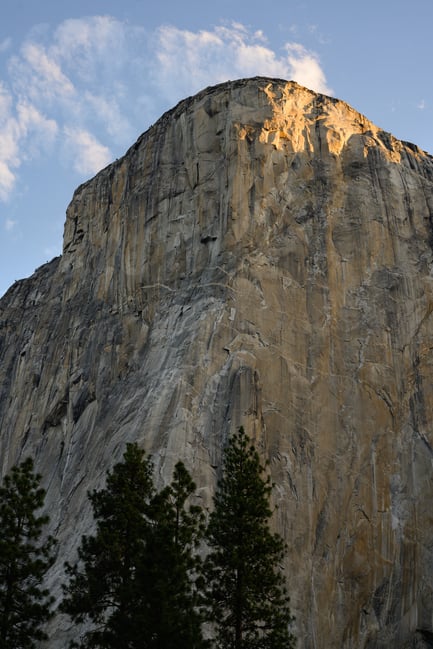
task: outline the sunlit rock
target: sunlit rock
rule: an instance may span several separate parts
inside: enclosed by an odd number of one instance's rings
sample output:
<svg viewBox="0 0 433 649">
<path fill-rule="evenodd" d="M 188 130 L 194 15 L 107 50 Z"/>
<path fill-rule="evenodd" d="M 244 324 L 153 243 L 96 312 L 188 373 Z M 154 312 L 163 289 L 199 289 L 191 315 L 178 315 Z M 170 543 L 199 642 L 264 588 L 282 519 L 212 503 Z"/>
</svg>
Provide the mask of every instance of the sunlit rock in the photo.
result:
<svg viewBox="0 0 433 649">
<path fill-rule="evenodd" d="M 92 529 L 86 490 L 103 486 L 106 470 L 121 458 L 127 441 L 137 441 L 154 455 L 158 485 L 169 479 L 176 460 L 183 459 L 195 477 L 202 506 L 210 506 L 224 440 L 242 423 L 269 463 L 275 485 L 275 526 L 289 542 L 287 569 L 300 649 L 398 649 L 427 646 L 432 620 L 433 533 L 432 521 L 433 397 L 433 157 L 385 133 L 343 102 L 314 93 L 291 82 L 258 78 L 225 83 L 185 100 L 165 115 L 119 160 L 77 189 L 67 212 L 63 254 L 11 289 L 0 302 L 0 471 L 31 453 L 44 477 L 53 531 L 60 540 L 61 555 L 50 579 L 58 596 L 64 558 L 71 558 L 82 534 Z M 54 620 L 49 649 L 63 648 L 67 634 L 65 621 Z"/>
</svg>

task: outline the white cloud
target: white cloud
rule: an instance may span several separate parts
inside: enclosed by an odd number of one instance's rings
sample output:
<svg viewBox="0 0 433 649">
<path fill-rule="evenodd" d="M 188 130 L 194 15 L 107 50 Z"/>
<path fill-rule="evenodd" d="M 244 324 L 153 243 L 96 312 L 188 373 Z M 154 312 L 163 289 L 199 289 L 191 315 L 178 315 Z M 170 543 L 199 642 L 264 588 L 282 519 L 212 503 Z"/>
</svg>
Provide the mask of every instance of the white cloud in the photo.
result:
<svg viewBox="0 0 433 649">
<path fill-rule="evenodd" d="M 207 86 L 231 79 L 260 75 L 293 79 L 315 90 L 331 94 L 318 56 L 298 43 L 288 43 L 278 52 L 271 47 L 262 31 L 252 31 L 240 22 L 194 32 L 166 25 L 149 34 L 141 27 L 106 16 L 65 20 L 55 29 L 33 30 L 31 35 L 8 60 L 9 84 L 0 82 L 0 201 L 7 200 L 16 185 L 19 167 L 41 153 L 66 151 L 66 162 L 80 175 L 94 174 L 112 159 L 112 149 L 118 155 L 130 145 L 133 139 L 173 103 Z M 6 38 L 0 48 L 11 49 L 11 42 Z"/>
<path fill-rule="evenodd" d="M 9 36 L 2 41 L 0 43 L 0 52 L 5 52 L 11 47 L 12 43 L 12 40 Z"/>
<path fill-rule="evenodd" d="M 12 95 L 8 91 L 4 83 L 0 82 L 0 124 L 4 123 L 5 120 L 9 117 L 13 103 Z"/>
<path fill-rule="evenodd" d="M 285 53 L 280 55 L 267 45 L 262 32 L 250 33 L 244 25 L 233 24 L 229 27 L 223 26 L 217 27 L 212 31 L 193 32 L 170 26 L 161 27 L 157 32 L 155 45 L 156 55 L 153 71 L 154 80 L 161 92 L 171 99 L 178 99 L 182 96 L 195 92 L 203 87 L 229 79 L 260 75 L 291 79 L 316 91 L 332 94 L 332 90 L 328 86 L 317 55 L 297 43 L 287 43 L 284 49 Z"/>
<path fill-rule="evenodd" d="M 87 19 L 64 21 L 54 33 L 33 31 L 32 35 L 8 61 L 9 87 L 0 81 L 0 201 L 8 200 L 16 184 L 18 168 L 26 161 L 50 149 L 57 139 L 63 149 L 71 152 L 70 160 L 75 171 L 82 175 L 94 173 L 107 164 L 111 157 L 109 147 L 100 141 L 100 131 L 105 131 L 107 139 L 123 145 L 129 144 L 135 132 L 131 127 L 127 116 L 129 95 L 134 92 L 133 86 L 127 90 L 123 87 L 124 71 L 118 69 L 130 59 L 125 49 L 131 39 L 126 38 L 129 26 L 111 18 L 95 17 Z M 119 97 L 123 102 L 123 107 L 119 103 Z"/>
<path fill-rule="evenodd" d="M 84 129 L 76 127 L 65 127 L 64 131 L 65 135 L 65 144 L 68 157 L 72 160 L 74 169 L 81 174 L 87 175 L 96 173 L 108 164 L 112 158 L 112 154 L 108 148 L 100 143 L 92 134 Z"/>
<path fill-rule="evenodd" d="M 300 43 L 292 43 L 285 46 L 287 53 L 287 59 L 292 72 L 292 78 L 301 84 L 313 90 L 327 94 L 332 95 L 333 91 L 327 86 L 325 74 L 320 65 L 319 59 L 315 53 L 307 50 Z"/>
<path fill-rule="evenodd" d="M 46 118 L 40 112 L 34 105 L 24 100 L 19 102 L 17 106 L 17 110 L 20 126 L 25 134 L 31 129 L 42 130 L 47 137 L 51 138 L 55 136 L 57 132 L 57 125 L 55 120 Z"/>
<path fill-rule="evenodd" d="M 426 107 L 426 103 L 424 99 L 423 99 L 421 100 L 420 100 L 417 106 L 418 109 L 420 110 L 424 110 Z"/>
<path fill-rule="evenodd" d="M 19 100 L 14 104 L 14 98 L 4 85 L 0 83 L 0 201 L 6 201 L 13 190 L 16 180 L 16 172 L 24 159 L 30 159 L 38 154 L 39 150 L 44 148 L 52 142 L 57 133 L 57 125 L 55 121 L 47 118 L 32 104 L 26 100 Z"/>
<path fill-rule="evenodd" d="M 11 171 L 10 167 L 7 162 L 0 160 L 0 200 L 5 201 L 7 200 L 14 186 L 16 178 L 14 173 Z M 1 137 L 0 139 L 0 147 L 1 145 Z"/>
<path fill-rule="evenodd" d="M 5 201 L 8 197 L 13 188 L 15 181 L 15 172 L 12 170 L 18 167 L 20 163 L 18 141 L 19 143 L 19 127 L 12 114 L 13 104 L 13 97 L 7 90 L 4 84 L 0 83 L 0 200 Z"/>
<path fill-rule="evenodd" d="M 49 51 L 47 52 L 44 46 L 33 42 L 26 42 L 21 49 L 20 56 L 13 56 L 10 61 L 9 66 L 15 92 L 19 95 L 23 95 L 35 102 L 53 102 L 61 100 L 70 100 L 74 93 L 74 87 L 71 81 L 63 72 L 60 65 L 53 57 Z"/>
<path fill-rule="evenodd" d="M 91 92 L 86 92 L 84 96 L 84 101 L 93 114 L 98 115 L 98 118 L 102 121 L 107 132 L 115 141 L 121 143 L 127 138 L 130 139 L 133 135 L 133 130 L 127 117 L 122 112 L 122 108 L 115 96 L 105 97 L 100 94 L 94 94 Z"/>
<path fill-rule="evenodd" d="M 5 229 L 6 231 L 11 232 L 14 228 L 16 226 L 17 222 L 11 219 L 7 219 L 5 222 Z"/>
<path fill-rule="evenodd" d="M 58 133 L 58 126 L 55 120 L 46 117 L 32 104 L 25 100 L 23 100 L 18 103 L 16 110 L 21 139 L 27 138 L 28 142 L 28 148 L 23 150 L 23 158 L 28 159 L 38 155 L 39 150 L 49 148 L 54 141 Z"/>
<path fill-rule="evenodd" d="M 56 59 L 61 61 L 77 75 L 82 81 L 87 82 L 99 79 L 107 74 L 111 78 L 127 63 L 131 48 L 138 34 L 142 34 L 142 30 L 109 16 L 93 16 L 85 18 L 66 20 L 58 27 L 54 35 L 54 43 L 52 47 L 52 52 Z"/>
</svg>

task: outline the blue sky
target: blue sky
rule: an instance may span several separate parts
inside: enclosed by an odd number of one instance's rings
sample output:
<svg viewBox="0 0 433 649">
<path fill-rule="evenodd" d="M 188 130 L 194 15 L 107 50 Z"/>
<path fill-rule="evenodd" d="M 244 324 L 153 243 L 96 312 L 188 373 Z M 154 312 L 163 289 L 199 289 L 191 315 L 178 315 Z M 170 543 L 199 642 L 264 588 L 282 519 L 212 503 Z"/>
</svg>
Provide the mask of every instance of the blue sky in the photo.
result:
<svg viewBox="0 0 433 649">
<path fill-rule="evenodd" d="M 379 126 L 433 154 L 433 1 L 425 0 L 400 1 L 372 0 L 356 3 L 341 0 L 229 1 L 115 0 L 2 0 L 0 8 L 0 296 L 15 281 L 31 274 L 35 268 L 61 253 L 65 211 L 75 188 L 124 152 L 162 113 L 183 98 L 211 84 L 246 76 L 264 75 L 293 79 L 315 90 L 343 99 Z"/>
</svg>

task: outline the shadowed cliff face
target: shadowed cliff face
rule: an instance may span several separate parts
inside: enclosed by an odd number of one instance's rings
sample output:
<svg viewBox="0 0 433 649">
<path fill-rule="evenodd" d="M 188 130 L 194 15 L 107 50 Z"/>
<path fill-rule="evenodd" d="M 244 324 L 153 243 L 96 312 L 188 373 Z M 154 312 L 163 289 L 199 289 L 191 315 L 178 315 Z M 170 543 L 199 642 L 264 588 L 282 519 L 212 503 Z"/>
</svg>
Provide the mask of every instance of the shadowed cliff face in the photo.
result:
<svg viewBox="0 0 433 649">
<path fill-rule="evenodd" d="M 376 649 L 426 646 L 432 620 L 433 532 L 431 522 L 433 438 L 433 157 L 383 132 L 341 101 L 315 94 L 293 83 L 260 78 L 226 83 L 204 91 L 165 114 L 122 158 L 77 190 L 67 212 L 63 255 L 13 286 L 0 302 L 0 468 L 3 472 L 17 460 L 31 453 L 44 477 L 53 529 L 64 552 L 50 578 L 57 591 L 63 564 L 92 523 L 85 492 L 103 485 L 106 470 L 119 460 L 128 441 L 136 440 L 154 455 L 159 483 L 169 480 L 175 462 L 181 457 L 195 476 L 202 505 L 209 506 L 225 438 L 242 423 L 269 462 L 275 486 L 276 526 L 289 542 L 287 569 L 301 649 Z M 65 646 L 64 622 L 53 623 L 50 649 Z"/>
</svg>

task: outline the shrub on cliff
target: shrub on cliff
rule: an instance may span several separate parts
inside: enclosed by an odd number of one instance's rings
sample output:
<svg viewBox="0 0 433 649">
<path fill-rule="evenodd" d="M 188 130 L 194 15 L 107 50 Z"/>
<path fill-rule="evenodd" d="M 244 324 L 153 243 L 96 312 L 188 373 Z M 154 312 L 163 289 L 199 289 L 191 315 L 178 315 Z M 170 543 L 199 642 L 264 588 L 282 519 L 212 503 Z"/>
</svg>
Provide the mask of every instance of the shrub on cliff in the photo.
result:
<svg viewBox="0 0 433 649">
<path fill-rule="evenodd" d="M 223 474 L 218 484 L 214 501 L 215 507 L 211 515 L 207 532 L 207 540 L 210 550 L 204 566 L 206 596 L 209 618 L 215 627 L 217 649 L 292 649 L 296 644 L 290 629 L 292 618 L 281 565 L 285 552 L 285 545 L 281 537 L 269 530 L 269 520 L 272 514 L 269 503 L 272 486 L 269 477 L 265 477 L 258 453 L 241 427 L 229 442 L 224 455 Z"/>
<path fill-rule="evenodd" d="M 42 627 L 51 615 L 50 609 L 52 601 L 48 590 L 43 587 L 43 582 L 46 572 L 54 560 L 55 540 L 50 536 L 44 538 L 44 529 L 50 518 L 37 513 L 44 504 L 45 490 L 40 487 L 40 475 L 34 473 L 33 461 L 29 458 L 12 468 L 11 472 L 4 478 L 0 492 L 0 649 L 33 649 L 37 642 L 46 638 Z"/>
</svg>

